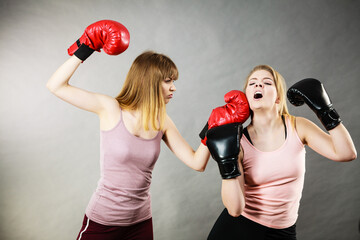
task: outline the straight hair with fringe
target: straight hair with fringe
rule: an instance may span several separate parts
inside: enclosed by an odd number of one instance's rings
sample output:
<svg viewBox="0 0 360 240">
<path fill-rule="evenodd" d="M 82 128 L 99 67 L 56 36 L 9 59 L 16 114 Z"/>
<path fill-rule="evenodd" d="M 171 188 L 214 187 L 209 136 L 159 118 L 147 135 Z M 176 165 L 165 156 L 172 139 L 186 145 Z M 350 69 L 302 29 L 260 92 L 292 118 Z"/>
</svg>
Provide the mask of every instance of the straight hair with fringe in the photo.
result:
<svg viewBox="0 0 360 240">
<path fill-rule="evenodd" d="M 118 101 L 121 108 L 127 110 L 139 110 L 141 113 L 141 124 L 145 130 L 153 129 L 159 131 L 163 129 L 163 127 L 166 115 L 165 101 L 162 93 L 161 82 L 167 78 L 174 80 L 178 80 L 178 71 L 176 66 L 170 58 L 162 54 L 151 51 L 146 51 L 137 57 L 132 64 L 128 73 L 122 89 L 116 99 Z"/>
</svg>

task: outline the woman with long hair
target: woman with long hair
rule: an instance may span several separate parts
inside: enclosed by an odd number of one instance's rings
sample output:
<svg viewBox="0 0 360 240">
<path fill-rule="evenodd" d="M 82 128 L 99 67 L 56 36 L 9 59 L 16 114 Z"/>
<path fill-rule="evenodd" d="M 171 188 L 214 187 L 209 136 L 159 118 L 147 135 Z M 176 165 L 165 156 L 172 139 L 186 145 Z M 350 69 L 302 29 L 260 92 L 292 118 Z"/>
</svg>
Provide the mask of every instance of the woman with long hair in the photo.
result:
<svg viewBox="0 0 360 240">
<path fill-rule="evenodd" d="M 97 35 L 95 33 L 111 25 L 110 30 L 114 29 L 113 22 L 99 22 L 100 26 L 89 26 L 86 33 L 79 40 L 75 46 L 76 52 L 71 49 L 71 57 L 56 70 L 47 83 L 48 89 L 59 98 L 81 109 L 95 113 L 100 119 L 100 155 L 101 177 L 86 209 L 82 227 L 77 239 L 86 240 L 130 239 L 145 240 L 153 240 L 153 233 L 151 207 L 149 191 L 152 177 L 152 171 L 160 153 L 160 143 L 162 139 L 172 152 L 188 166 L 198 171 L 204 171 L 206 165 L 209 158 L 209 150 L 201 144 L 196 151 L 185 141 L 166 112 L 166 105 L 173 97 L 173 93 L 177 90 L 174 84 L 178 77 L 178 70 L 173 61 L 165 55 L 151 51 L 147 51 L 139 55 L 134 61 L 128 73 L 122 89 L 117 97 L 87 91 L 76 87 L 69 84 L 69 80 L 81 64 L 88 57 L 96 50 L 96 36 L 104 38 L 103 31 Z M 120 36 L 112 39 L 110 49 L 115 44 L 121 46 L 120 52 L 128 48 L 121 37 L 127 31 L 120 26 Z M 104 39 L 97 41 L 102 44 Z M 117 55 L 120 51 L 114 51 Z"/>
<path fill-rule="evenodd" d="M 232 148 L 223 155 L 221 159 L 214 159 L 222 163 L 226 157 L 236 155 L 236 163 L 237 171 L 225 172 L 223 175 L 221 195 L 225 208 L 216 221 L 208 237 L 209 240 L 235 239 L 263 240 L 268 239 L 282 239 L 292 240 L 296 239 L 296 222 L 304 182 L 305 170 L 305 145 L 326 158 L 339 162 L 351 161 L 356 158 L 357 154 L 351 137 L 334 108 L 322 84 L 317 79 L 305 79 L 293 85 L 287 92 L 287 96 L 290 102 L 296 106 L 306 103 L 318 116 L 328 133 L 323 130 L 306 118 L 294 116 L 289 114 L 286 103 L 286 86 L 283 77 L 269 65 L 259 65 L 254 68 L 247 77 L 244 89 L 250 108 L 251 122 L 240 133 L 230 130 L 230 134 L 238 134 L 238 141 L 232 141 L 232 146 L 237 144 L 242 151 L 235 152 Z M 213 148 L 209 148 L 212 156 L 217 155 L 217 142 L 223 143 L 223 139 L 213 138 L 214 134 L 207 134 L 207 141 Z M 216 128 L 211 130 L 216 133 Z"/>
</svg>

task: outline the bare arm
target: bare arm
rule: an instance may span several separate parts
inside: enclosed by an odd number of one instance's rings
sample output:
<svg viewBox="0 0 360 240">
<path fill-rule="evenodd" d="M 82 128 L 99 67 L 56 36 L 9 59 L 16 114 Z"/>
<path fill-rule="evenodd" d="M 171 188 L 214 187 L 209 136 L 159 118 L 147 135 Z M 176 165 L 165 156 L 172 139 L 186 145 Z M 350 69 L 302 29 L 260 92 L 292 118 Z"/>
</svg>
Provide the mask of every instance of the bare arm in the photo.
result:
<svg viewBox="0 0 360 240">
<path fill-rule="evenodd" d="M 223 179 L 222 181 L 222 185 L 221 194 L 223 203 L 226 208 L 231 216 L 236 217 L 240 216 L 242 212 L 245 207 L 245 201 L 244 178 L 242 165 L 241 160 L 243 156 L 242 151 L 241 152 L 239 158 L 239 169 L 242 174 L 242 175 L 235 178 L 229 179 Z"/>
<path fill-rule="evenodd" d="M 81 109 L 92 112 L 96 113 L 100 117 L 101 121 L 101 125 L 104 130 L 108 126 L 112 125 L 115 120 L 115 116 L 109 116 L 108 113 L 113 112 L 119 108 L 117 102 L 114 98 L 102 94 L 94 93 L 75 87 L 69 84 L 69 81 L 82 62 L 81 60 L 74 56 L 72 56 L 55 71 L 48 81 L 46 86 L 52 93 L 61 99 Z"/>
<path fill-rule="evenodd" d="M 354 145 L 351 137 L 345 126 L 341 123 L 336 127 L 327 133 L 322 130 L 316 125 L 308 119 L 300 117 L 296 117 L 296 128 L 299 135 L 304 144 L 306 144 L 315 151 L 325 157 L 334 161 L 344 162 L 354 160 L 357 156 L 357 152 Z"/>
<path fill-rule="evenodd" d="M 167 115 L 163 140 L 172 152 L 182 161 L 188 166 L 193 169 L 199 171 L 204 171 L 210 156 L 210 152 L 209 152 L 207 147 L 200 143 L 200 145 L 195 152 L 192 148 L 181 135 L 172 120 Z"/>
</svg>

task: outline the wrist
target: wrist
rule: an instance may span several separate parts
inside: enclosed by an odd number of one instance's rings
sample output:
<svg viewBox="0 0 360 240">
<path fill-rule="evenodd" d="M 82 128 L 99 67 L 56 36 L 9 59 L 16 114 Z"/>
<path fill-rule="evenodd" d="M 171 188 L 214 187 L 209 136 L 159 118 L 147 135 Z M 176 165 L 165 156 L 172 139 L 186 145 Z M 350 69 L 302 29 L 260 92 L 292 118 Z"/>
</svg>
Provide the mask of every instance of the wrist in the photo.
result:
<svg viewBox="0 0 360 240">
<path fill-rule="evenodd" d="M 219 169 L 222 179 L 232 179 L 237 177 L 241 175 L 241 173 L 239 170 L 238 162 L 238 158 L 236 157 L 232 157 L 234 158 L 231 158 L 219 161 L 218 164 Z"/>
<path fill-rule="evenodd" d="M 80 42 L 78 39 L 76 43 L 78 46 L 78 48 L 74 53 L 75 56 L 82 61 L 85 61 L 95 50 L 84 44 L 85 43 L 80 44 Z"/>
<path fill-rule="evenodd" d="M 201 143 L 206 146 L 207 146 L 206 142 L 207 140 L 206 133 L 208 130 L 208 121 L 205 126 L 203 128 L 199 134 L 199 136 L 201 139 Z"/>
<path fill-rule="evenodd" d="M 203 138 L 205 139 L 201 139 L 201 143 L 205 146 L 207 146 L 206 141 L 207 141 L 207 137 Z"/>
</svg>

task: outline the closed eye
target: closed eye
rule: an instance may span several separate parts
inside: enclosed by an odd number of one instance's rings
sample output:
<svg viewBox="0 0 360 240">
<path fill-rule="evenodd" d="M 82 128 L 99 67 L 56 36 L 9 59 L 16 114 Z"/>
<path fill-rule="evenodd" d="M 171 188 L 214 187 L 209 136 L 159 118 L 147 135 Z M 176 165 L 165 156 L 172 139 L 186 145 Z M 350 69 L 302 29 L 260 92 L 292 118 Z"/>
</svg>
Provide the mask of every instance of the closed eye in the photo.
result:
<svg viewBox="0 0 360 240">
<path fill-rule="evenodd" d="M 165 81 L 164 79 L 165 83 L 175 83 L 175 80 L 169 79 L 165 79 Z"/>
<path fill-rule="evenodd" d="M 274 81 L 270 78 L 266 78 L 264 79 L 263 80 L 264 84 L 267 85 L 273 85 Z"/>
</svg>

